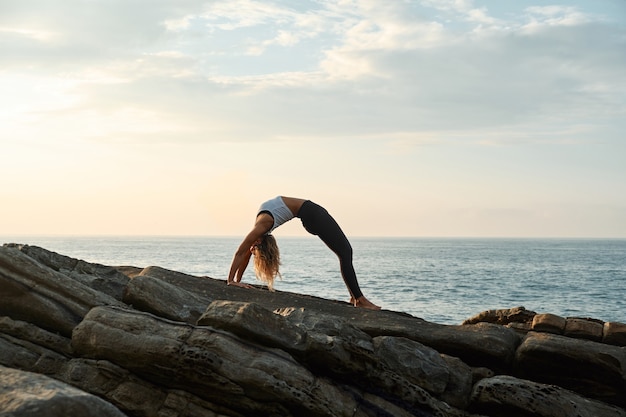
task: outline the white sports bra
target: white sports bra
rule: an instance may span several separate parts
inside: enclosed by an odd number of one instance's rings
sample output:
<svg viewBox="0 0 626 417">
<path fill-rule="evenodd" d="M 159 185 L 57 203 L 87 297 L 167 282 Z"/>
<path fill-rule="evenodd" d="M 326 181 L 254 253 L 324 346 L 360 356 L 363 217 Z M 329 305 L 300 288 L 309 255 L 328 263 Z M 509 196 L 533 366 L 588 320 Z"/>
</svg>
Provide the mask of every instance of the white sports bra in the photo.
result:
<svg viewBox="0 0 626 417">
<path fill-rule="evenodd" d="M 274 223 L 272 227 L 268 232 L 269 234 L 275 229 L 281 225 L 294 218 L 294 215 L 284 202 L 281 196 L 278 196 L 273 199 L 267 201 L 261 204 L 257 215 L 265 212 L 271 215 L 274 219 Z"/>
</svg>

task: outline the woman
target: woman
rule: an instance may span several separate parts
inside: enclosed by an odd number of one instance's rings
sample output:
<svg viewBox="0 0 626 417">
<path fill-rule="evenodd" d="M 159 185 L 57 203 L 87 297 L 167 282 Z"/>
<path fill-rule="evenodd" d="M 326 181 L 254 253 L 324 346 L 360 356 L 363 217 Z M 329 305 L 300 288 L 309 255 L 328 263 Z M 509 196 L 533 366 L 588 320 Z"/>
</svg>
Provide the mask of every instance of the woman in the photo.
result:
<svg viewBox="0 0 626 417">
<path fill-rule="evenodd" d="M 273 290 L 273 281 L 279 273 L 280 258 L 278 248 L 275 240 L 271 233 L 276 228 L 295 217 L 299 217 L 305 229 L 310 233 L 317 236 L 339 257 L 341 273 L 351 295 L 351 302 L 354 306 L 377 310 L 381 308 L 366 299 L 360 290 L 352 262 L 352 247 L 340 227 L 328 212 L 322 207 L 308 200 L 280 196 L 267 201 L 260 206 L 253 229 L 246 236 L 234 255 L 228 277 L 227 284 L 251 289 L 250 285 L 241 283 L 242 277 L 252 255 L 255 255 L 254 266 L 257 277 L 262 281 L 266 282 L 270 290 Z"/>
</svg>

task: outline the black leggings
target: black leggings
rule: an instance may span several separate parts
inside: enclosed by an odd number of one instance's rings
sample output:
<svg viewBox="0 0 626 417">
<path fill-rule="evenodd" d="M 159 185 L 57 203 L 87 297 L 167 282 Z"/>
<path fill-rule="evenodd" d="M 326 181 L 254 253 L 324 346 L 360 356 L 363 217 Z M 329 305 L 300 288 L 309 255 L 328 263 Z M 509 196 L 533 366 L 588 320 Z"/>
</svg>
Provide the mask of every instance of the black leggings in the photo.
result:
<svg viewBox="0 0 626 417">
<path fill-rule="evenodd" d="M 352 260 L 353 256 L 352 248 L 347 238 L 333 217 L 322 207 L 308 200 L 304 202 L 299 211 L 298 216 L 301 220 L 304 227 L 308 232 L 319 237 L 339 258 L 341 273 L 345 283 L 349 290 L 353 298 L 357 299 L 363 295 L 359 287 Z"/>
</svg>

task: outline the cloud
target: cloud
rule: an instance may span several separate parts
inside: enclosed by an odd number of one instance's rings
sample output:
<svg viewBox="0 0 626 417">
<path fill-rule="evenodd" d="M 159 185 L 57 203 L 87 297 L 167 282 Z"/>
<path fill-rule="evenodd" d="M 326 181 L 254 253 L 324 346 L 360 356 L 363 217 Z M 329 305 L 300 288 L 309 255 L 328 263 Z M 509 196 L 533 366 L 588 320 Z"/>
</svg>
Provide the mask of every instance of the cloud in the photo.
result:
<svg viewBox="0 0 626 417">
<path fill-rule="evenodd" d="M 45 34 L 54 41 L 44 46 L 33 43 L 14 45 L 0 33 L 0 44 L 3 48 L 3 53 L 0 59 L 4 68 L 18 67 L 22 65 L 34 65 L 52 71 L 56 70 L 63 71 L 76 66 L 94 65 L 113 59 L 132 59 L 136 54 L 152 50 L 163 41 L 164 23 L 167 19 L 174 19 L 191 10 L 196 10 L 202 7 L 203 2 L 190 0 L 173 3 L 163 0 L 156 0 L 147 5 L 143 2 L 133 1 L 85 2 L 78 0 L 67 0 L 61 4 L 40 0 L 31 0 L 27 2 L 9 0 L 1 3 L 0 12 L 0 28 L 10 28 L 16 33 L 26 33 Z"/>
<path fill-rule="evenodd" d="M 43 30 L 24 28 L 0 27 L 0 36 L 14 35 L 16 37 L 22 37 L 40 42 L 49 42 L 55 39 L 57 35 L 53 32 Z"/>
<path fill-rule="evenodd" d="M 577 8 L 551 5 L 552 6 L 533 6 L 525 9 L 529 17 L 529 21 L 526 25 L 526 27 L 532 27 L 540 25 L 557 26 L 569 26 L 587 23 L 593 20 L 592 17 L 581 12 Z"/>
<path fill-rule="evenodd" d="M 211 22 L 211 25 L 223 30 L 232 30 L 265 24 L 284 24 L 293 21 L 295 12 L 287 8 L 267 2 L 248 0 L 236 0 L 225 2 L 217 2 L 210 5 L 202 15 L 203 18 Z"/>
<path fill-rule="evenodd" d="M 625 29 L 573 7 L 527 7 L 521 14 L 497 16 L 473 1 L 447 0 L 414 2 L 348 1 L 324 1 L 301 4 L 248 0 L 174 3 L 161 0 L 147 7 L 141 2 L 111 2 L 85 3 L 72 0 L 52 8 L 44 1 L 28 4 L 15 1 L 0 19 L 0 43 L 8 47 L 0 58 L 5 72 L 14 71 L 23 79 L 44 75 L 55 86 L 55 95 L 69 98 L 59 108 L 69 114 L 68 103 L 94 123 L 119 126 L 127 135 L 141 137 L 158 120 L 165 125 L 163 137 L 174 137 L 173 131 L 213 140 L 218 137 L 233 140 L 270 140 L 280 137 L 354 137 L 372 135 L 379 137 L 460 137 L 456 132 L 489 133 L 489 143 L 498 142 L 497 132 L 501 132 L 503 144 L 519 128 L 519 134 L 553 140 L 555 132 L 565 132 L 568 125 L 612 124 L 624 115 Z M 27 113 L 56 109 L 34 105 Z"/>
</svg>

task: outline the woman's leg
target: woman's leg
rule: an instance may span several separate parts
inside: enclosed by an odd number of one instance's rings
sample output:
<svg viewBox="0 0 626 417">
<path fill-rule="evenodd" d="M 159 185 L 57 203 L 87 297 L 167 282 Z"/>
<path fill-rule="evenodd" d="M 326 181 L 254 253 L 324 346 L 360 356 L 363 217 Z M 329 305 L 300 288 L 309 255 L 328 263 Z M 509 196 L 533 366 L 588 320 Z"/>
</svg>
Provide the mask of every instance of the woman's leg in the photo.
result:
<svg viewBox="0 0 626 417">
<path fill-rule="evenodd" d="M 363 296 L 359 286 L 353 264 L 353 251 L 350 243 L 338 224 L 330 214 L 322 207 L 307 200 L 303 205 L 298 214 L 301 219 L 303 225 L 308 232 L 319 237 L 339 258 L 341 274 L 348 289 L 353 299 L 355 300 Z"/>
</svg>

